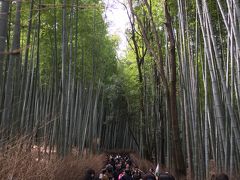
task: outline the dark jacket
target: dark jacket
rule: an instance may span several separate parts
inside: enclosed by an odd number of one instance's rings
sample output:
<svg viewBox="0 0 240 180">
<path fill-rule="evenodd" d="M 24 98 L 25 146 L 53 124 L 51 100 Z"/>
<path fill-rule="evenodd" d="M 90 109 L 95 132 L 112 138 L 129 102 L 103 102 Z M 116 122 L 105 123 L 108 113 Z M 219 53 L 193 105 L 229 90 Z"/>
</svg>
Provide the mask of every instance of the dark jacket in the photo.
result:
<svg viewBox="0 0 240 180">
<path fill-rule="evenodd" d="M 151 173 L 146 173 L 148 174 L 144 175 L 143 180 L 156 180 L 155 176 Z"/>
<path fill-rule="evenodd" d="M 125 175 L 121 177 L 121 180 L 133 180 L 133 178 L 132 177 L 128 175 Z"/>
</svg>

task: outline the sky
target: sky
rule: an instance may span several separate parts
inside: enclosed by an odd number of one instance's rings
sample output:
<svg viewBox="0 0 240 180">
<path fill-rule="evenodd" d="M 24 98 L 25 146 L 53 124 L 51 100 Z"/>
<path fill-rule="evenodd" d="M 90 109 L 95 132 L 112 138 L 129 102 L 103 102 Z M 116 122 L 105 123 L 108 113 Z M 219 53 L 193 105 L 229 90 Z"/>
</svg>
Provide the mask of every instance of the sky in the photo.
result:
<svg viewBox="0 0 240 180">
<path fill-rule="evenodd" d="M 119 45 L 117 52 L 118 53 L 118 57 L 123 57 L 125 53 L 124 53 L 126 49 L 127 45 L 127 42 L 125 34 L 125 30 L 130 26 L 128 18 L 127 13 L 124 6 L 120 3 L 123 3 L 127 1 L 125 0 L 103 0 L 106 5 L 104 16 L 105 20 L 108 24 L 109 25 L 108 30 L 109 34 L 111 35 L 115 35 L 119 36 L 120 40 Z"/>
</svg>

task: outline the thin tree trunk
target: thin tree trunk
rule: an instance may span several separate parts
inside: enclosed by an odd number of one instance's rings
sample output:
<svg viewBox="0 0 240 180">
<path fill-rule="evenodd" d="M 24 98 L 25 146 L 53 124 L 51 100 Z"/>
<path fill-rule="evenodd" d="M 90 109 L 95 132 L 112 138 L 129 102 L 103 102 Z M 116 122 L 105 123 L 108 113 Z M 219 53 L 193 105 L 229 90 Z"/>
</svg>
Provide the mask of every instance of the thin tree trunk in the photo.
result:
<svg viewBox="0 0 240 180">
<path fill-rule="evenodd" d="M 4 108 L 2 116 L 2 128 L 5 128 L 6 132 L 5 136 L 6 134 L 6 137 L 10 129 L 11 121 L 11 114 L 13 109 L 12 105 L 13 97 L 13 92 L 14 76 L 13 78 L 14 72 L 14 65 L 17 60 L 19 60 L 20 54 L 20 17 L 21 5 L 21 1 L 17 1 L 16 8 L 16 14 L 14 30 L 13 34 L 13 39 L 10 57 L 8 68 L 6 83 L 5 87 L 5 91 Z"/>
<path fill-rule="evenodd" d="M 179 134 L 179 126 L 177 108 L 177 100 L 176 95 L 177 91 L 176 86 L 177 81 L 176 78 L 177 74 L 176 73 L 176 63 L 175 44 L 175 38 L 173 33 L 173 29 L 171 23 L 171 17 L 169 13 L 168 8 L 167 1 L 165 1 L 165 9 L 166 25 L 169 39 L 170 43 L 170 57 L 171 79 L 170 87 L 169 91 L 171 108 L 172 125 L 173 129 L 173 141 L 175 148 L 175 158 L 176 162 L 175 163 L 177 172 L 180 173 L 186 174 L 186 169 L 185 162 L 182 150 L 181 141 Z"/>
<path fill-rule="evenodd" d="M 26 81 L 27 77 L 28 64 L 29 58 L 28 60 L 29 54 L 30 42 L 31 38 L 32 24 L 32 18 L 33 10 L 34 0 L 31 0 L 30 11 L 29 17 L 28 20 L 29 20 L 27 36 L 26 48 L 24 62 L 23 72 L 21 84 L 20 100 L 19 107 L 19 117 L 21 117 L 22 113 L 21 109 L 23 105 L 23 101 L 26 88 L 27 90 L 27 85 Z"/>
<path fill-rule="evenodd" d="M 0 14 L 1 12 L 0 19 L 0 108 L 1 110 L 2 98 L 4 89 L 3 86 L 4 88 L 3 82 L 4 84 L 4 70 L 3 68 L 4 64 L 5 52 L 6 44 L 8 29 L 8 22 L 9 4 L 9 0 L 3 0 L 1 5 Z M 0 112 L 0 116 L 1 118 L 1 114 Z"/>
<path fill-rule="evenodd" d="M 66 143 L 67 139 L 66 132 L 66 122 L 67 124 L 66 115 L 67 97 L 68 97 L 67 88 L 67 75 L 66 77 L 67 71 L 67 42 L 68 44 L 67 37 L 67 5 L 66 0 L 63 0 L 62 17 L 62 24 L 63 22 L 62 29 L 62 73 L 62 89 L 61 108 L 61 119 L 60 126 L 61 130 L 60 131 L 61 137 L 60 139 L 62 143 L 61 144 L 61 150 L 60 155 L 64 156 L 65 154 L 66 156 Z"/>
</svg>

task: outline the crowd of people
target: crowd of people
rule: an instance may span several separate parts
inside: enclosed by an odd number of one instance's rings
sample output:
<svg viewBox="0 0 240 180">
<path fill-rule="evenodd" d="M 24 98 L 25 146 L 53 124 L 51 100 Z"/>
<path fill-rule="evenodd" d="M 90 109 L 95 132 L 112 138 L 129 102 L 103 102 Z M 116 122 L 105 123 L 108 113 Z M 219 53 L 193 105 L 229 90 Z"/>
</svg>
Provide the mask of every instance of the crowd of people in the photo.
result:
<svg viewBox="0 0 240 180">
<path fill-rule="evenodd" d="M 117 155 L 110 155 L 106 162 L 107 166 L 98 173 L 95 173 L 95 171 L 91 169 L 88 169 L 85 176 L 84 180 L 175 180 L 175 178 L 170 174 L 166 172 L 161 172 L 160 174 L 159 168 L 156 168 L 156 170 L 150 168 L 148 172 L 144 172 L 140 169 L 133 162 L 128 155 L 123 156 Z M 222 173 L 217 175 L 213 175 L 210 180 L 229 180 L 228 176 L 226 174 Z"/>
<path fill-rule="evenodd" d="M 157 171 L 157 172 L 153 169 L 149 169 L 149 171 L 148 172 L 144 172 L 137 167 L 132 161 L 129 156 L 125 155 L 126 156 L 114 155 L 110 155 L 107 161 L 107 164 L 105 168 L 104 167 L 98 176 L 93 170 L 88 170 L 86 176 L 85 180 L 97 180 L 95 179 L 102 180 L 156 180 L 160 179 L 167 180 L 175 180 L 175 178 L 171 175 L 167 173 L 161 173 Z"/>
</svg>

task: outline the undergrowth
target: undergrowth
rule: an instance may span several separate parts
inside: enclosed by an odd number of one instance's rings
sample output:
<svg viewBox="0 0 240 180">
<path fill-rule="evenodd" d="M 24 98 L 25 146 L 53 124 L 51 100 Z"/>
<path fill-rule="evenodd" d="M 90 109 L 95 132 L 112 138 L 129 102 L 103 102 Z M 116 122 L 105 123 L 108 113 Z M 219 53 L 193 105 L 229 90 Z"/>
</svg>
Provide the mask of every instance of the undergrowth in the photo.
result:
<svg viewBox="0 0 240 180">
<path fill-rule="evenodd" d="M 28 145 L 28 143 L 22 143 L 22 142 L 6 146 L 5 150 L 0 154 L 0 179 L 3 180 L 16 180 L 14 179 L 21 180 L 80 180 L 84 179 L 84 176 L 87 169 L 91 168 L 98 174 L 104 166 L 105 154 L 82 157 L 76 156 L 78 155 L 71 154 L 66 157 L 62 159 L 55 154 L 51 154 L 51 156 L 41 151 L 41 148 L 34 148 L 32 145 L 31 148 L 26 148 Z"/>
</svg>

